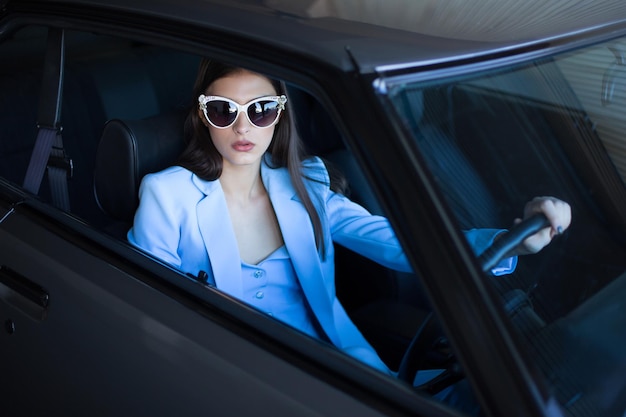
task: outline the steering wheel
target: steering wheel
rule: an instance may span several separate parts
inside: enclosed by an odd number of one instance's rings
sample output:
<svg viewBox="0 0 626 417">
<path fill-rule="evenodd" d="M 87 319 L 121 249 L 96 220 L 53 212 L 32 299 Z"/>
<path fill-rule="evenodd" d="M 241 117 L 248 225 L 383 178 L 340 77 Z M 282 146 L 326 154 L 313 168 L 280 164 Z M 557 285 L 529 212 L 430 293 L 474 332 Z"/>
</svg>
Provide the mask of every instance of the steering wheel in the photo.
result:
<svg viewBox="0 0 626 417">
<path fill-rule="evenodd" d="M 538 213 L 526 219 L 514 226 L 506 233 L 499 235 L 497 240 L 495 241 L 479 256 L 478 261 L 483 272 L 489 273 L 494 266 L 507 257 L 511 256 L 515 248 L 521 244 L 525 239 L 546 227 L 550 226 L 549 221 L 543 213 Z"/>
<path fill-rule="evenodd" d="M 551 224 L 543 213 L 532 216 L 515 225 L 506 233 L 501 234 L 477 259 L 484 273 L 490 273 L 491 269 L 501 261 L 510 255 L 525 239 Z M 435 320 L 430 313 L 415 334 L 404 355 L 399 367 L 398 378 L 412 385 L 415 377 L 428 353 L 443 348 L 447 350 L 447 341 L 438 331 L 434 337 L 433 332 L 436 325 Z M 463 375 L 458 363 L 450 358 L 444 363 L 445 369 L 440 375 L 417 388 L 432 394 L 436 393 L 462 379 Z"/>
</svg>

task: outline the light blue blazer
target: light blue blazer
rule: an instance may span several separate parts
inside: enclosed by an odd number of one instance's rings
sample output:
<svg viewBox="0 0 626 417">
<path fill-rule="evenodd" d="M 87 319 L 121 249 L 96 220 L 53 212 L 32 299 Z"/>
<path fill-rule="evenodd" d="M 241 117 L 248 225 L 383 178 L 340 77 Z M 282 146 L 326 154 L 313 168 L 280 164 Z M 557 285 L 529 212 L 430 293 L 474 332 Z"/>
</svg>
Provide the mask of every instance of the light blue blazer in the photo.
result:
<svg viewBox="0 0 626 417">
<path fill-rule="evenodd" d="M 316 246 L 312 224 L 292 185 L 288 172 L 285 168 L 272 169 L 263 161 L 261 168 L 262 179 L 276 214 L 285 245 L 305 296 L 317 320 L 332 343 L 340 349 L 374 367 L 386 372 L 390 371 L 349 318 L 335 294 L 334 241 L 389 268 L 407 272 L 411 269 L 390 225 L 384 217 L 371 215 L 363 208 L 345 197 L 330 190 L 328 175 L 322 160 L 315 158 L 305 161 L 304 170 L 305 184 L 320 215 L 325 239 L 326 257 L 321 257 Z M 240 299 L 244 296 L 241 281 L 241 258 L 220 181 L 204 181 L 185 168 L 175 166 L 145 177 L 140 187 L 140 205 L 135 215 L 133 228 L 127 234 L 131 243 L 186 273 L 196 274 L 201 270 L 212 273 L 218 289 Z M 490 244 L 497 231 L 481 229 L 466 234 L 475 250 L 479 253 Z"/>
</svg>

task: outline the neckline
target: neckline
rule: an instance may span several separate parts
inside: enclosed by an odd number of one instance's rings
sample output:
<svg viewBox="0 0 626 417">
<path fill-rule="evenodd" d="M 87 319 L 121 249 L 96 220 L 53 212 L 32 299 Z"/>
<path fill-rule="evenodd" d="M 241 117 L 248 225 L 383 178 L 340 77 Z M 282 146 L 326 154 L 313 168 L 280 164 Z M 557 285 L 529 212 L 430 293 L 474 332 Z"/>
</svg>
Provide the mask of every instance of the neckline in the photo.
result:
<svg viewBox="0 0 626 417">
<path fill-rule="evenodd" d="M 248 263 L 242 260 L 241 261 L 242 265 L 253 267 L 258 267 L 265 262 L 270 260 L 277 259 L 281 259 L 288 258 L 288 254 L 286 250 L 286 246 L 284 244 L 279 247 L 273 251 L 264 258 L 255 264 Z"/>
</svg>

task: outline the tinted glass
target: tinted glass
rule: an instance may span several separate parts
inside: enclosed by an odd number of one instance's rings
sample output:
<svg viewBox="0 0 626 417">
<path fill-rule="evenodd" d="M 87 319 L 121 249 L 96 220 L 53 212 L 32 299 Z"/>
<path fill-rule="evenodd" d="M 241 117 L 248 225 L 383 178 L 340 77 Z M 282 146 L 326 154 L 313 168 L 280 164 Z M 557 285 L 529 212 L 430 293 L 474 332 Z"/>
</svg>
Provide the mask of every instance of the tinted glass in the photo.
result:
<svg viewBox="0 0 626 417">
<path fill-rule="evenodd" d="M 626 350 L 626 231 L 626 140 L 623 135 L 626 128 L 626 67 L 624 59 L 626 40 L 622 38 L 514 67 L 433 81 L 425 80 L 390 82 L 389 92 L 398 116 L 410 132 L 462 228 L 487 227 L 510 228 L 514 218 L 521 217 L 523 204 L 534 196 L 556 195 L 572 206 L 573 220 L 570 229 L 537 255 L 520 257 L 517 268 L 513 274 L 487 279 L 507 301 L 515 294 L 522 294 L 531 303 L 522 309 L 508 309 L 512 322 L 526 344 L 522 348 L 529 352 L 559 403 L 573 415 L 622 416 L 626 407 Z"/>
<path fill-rule="evenodd" d="M 270 125 L 276 118 L 278 111 L 278 102 L 274 101 L 267 100 L 263 100 L 252 104 L 248 109 L 248 115 L 251 122 L 256 125 L 260 127 L 264 127 Z"/>
</svg>

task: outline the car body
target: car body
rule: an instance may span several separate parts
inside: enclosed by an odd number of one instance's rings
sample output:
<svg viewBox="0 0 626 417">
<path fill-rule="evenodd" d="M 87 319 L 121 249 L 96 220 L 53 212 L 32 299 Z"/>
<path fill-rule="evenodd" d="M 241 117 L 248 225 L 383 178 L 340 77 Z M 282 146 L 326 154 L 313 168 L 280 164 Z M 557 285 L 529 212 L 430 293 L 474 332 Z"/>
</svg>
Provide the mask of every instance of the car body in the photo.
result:
<svg viewBox="0 0 626 417">
<path fill-rule="evenodd" d="M 125 238 L 137 201 L 137 189 L 143 175 L 172 165 L 181 146 L 182 113 L 195 101 L 189 96 L 200 58 L 206 56 L 253 70 L 287 82 L 301 135 L 310 152 L 326 157 L 343 170 L 352 188 L 351 197 L 369 210 L 388 217 L 416 274 L 397 274 L 337 247 L 337 292 L 348 313 L 392 369 L 397 370 L 410 343 L 431 311 L 436 315 L 438 344 L 428 344 L 420 368 L 442 366 L 461 371 L 487 416 L 622 416 L 626 410 L 625 343 L 626 195 L 625 186 L 626 4 L 620 0 L 588 2 L 438 1 L 196 1 L 0 0 L 0 301 L 1 405 L 2 415 L 279 415 L 430 416 L 465 415 L 405 382 L 368 367 L 322 341 L 307 336 L 130 245 Z M 554 195 L 572 204 L 573 226 L 540 254 L 520 257 L 516 273 L 505 277 L 490 277 L 461 232 L 475 227 L 509 228 L 522 213 L 524 203 L 536 195 Z M 61 127 L 63 142 L 51 159 L 33 156 L 39 132 Z M 62 182 L 27 186 L 31 163 Z M 61 186 L 69 187 L 69 205 L 57 191 Z"/>
</svg>

